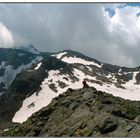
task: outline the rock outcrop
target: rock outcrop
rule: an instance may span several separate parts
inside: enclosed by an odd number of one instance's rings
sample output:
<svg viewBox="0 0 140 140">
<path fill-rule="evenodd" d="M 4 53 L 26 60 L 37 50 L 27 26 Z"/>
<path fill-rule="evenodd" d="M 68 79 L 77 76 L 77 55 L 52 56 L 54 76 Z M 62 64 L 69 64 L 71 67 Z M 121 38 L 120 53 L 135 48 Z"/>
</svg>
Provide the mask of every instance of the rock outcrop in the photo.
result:
<svg viewBox="0 0 140 140">
<path fill-rule="evenodd" d="M 125 100 L 121 98 L 113 96 L 104 92 L 98 91 L 92 87 L 81 89 L 74 90 L 70 88 L 64 93 L 53 99 L 51 103 L 46 107 L 35 113 L 25 122 L 23 124 L 17 125 L 9 130 L 2 133 L 1 136 L 5 136 L 28 137 L 139 137 L 140 135 L 140 124 L 139 126 L 140 120 L 140 102 Z"/>
</svg>

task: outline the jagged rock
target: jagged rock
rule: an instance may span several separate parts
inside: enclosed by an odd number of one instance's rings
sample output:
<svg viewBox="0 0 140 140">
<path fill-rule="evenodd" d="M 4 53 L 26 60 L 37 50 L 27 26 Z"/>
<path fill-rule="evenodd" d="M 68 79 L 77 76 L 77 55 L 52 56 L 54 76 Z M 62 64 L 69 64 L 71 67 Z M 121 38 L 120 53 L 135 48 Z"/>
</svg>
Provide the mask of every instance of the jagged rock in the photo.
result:
<svg viewBox="0 0 140 140">
<path fill-rule="evenodd" d="M 112 102 L 108 100 L 104 100 L 100 103 L 105 104 L 109 104 L 107 105 L 112 104 Z"/>
<path fill-rule="evenodd" d="M 81 103 L 78 102 L 75 102 L 71 103 L 69 108 L 73 110 Z"/>
<path fill-rule="evenodd" d="M 105 134 L 113 131 L 117 128 L 118 124 L 117 120 L 112 118 L 108 118 L 104 120 L 103 119 L 103 123 L 102 121 L 98 126 L 99 130 L 100 130 L 101 134 Z"/>
<path fill-rule="evenodd" d="M 126 118 L 129 119 L 133 119 L 134 117 L 134 115 L 132 114 L 127 114 L 127 112 L 123 112 L 120 110 L 115 110 L 117 111 L 112 111 L 112 114 L 118 117 Z"/>
<path fill-rule="evenodd" d="M 130 124 L 126 126 L 126 130 L 129 131 L 133 129 L 135 124 Z"/>
<path fill-rule="evenodd" d="M 70 100 L 65 100 L 61 102 L 61 105 L 65 105 L 63 106 L 68 107 L 70 104 Z"/>
<path fill-rule="evenodd" d="M 67 92 L 68 91 L 69 92 L 73 92 L 74 90 L 72 88 L 68 88 Z"/>
<path fill-rule="evenodd" d="M 135 122 L 136 122 L 140 123 L 140 115 L 139 115 L 135 118 Z"/>
<path fill-rule="evenodd" d="M 90 131 L 90 129 L 86 127 L 83 129 L 78 128 L 75 132 L 74 135 L 77 137 L 81 137 L 82 136 L 86 137 L 91 136 L 92 132 L 93 133 L 91 129 Z"/>
<path fill-rule="evenodd" d="M 140 131 L 139 121 L 140 117 L 140 106 L 139 102 L 135 102 L 118 98 L 104 92 L 98 91 L 93 88 L 86 88 L 82 89 L 73 90 L 72 92 L 68 90 L 68 91 L 64 93 L 53 99 L 51 103 L 47 106 L 43 108 L 39 111 L 33 114 L 27 121 L 20 125 L 18 125 L 7 131 L 0 134 L 2 136 L 22 136 L 31 137 L 35 136 L 48 137 L 128 137 L 135 136 L 140 137 L 139 129 Z"/>
<path fill-rule="evenodd" d="M 94 98 L 95 96 L 96 95 L 92 92 L 86 92 L 83 94 L 83 98 L 86 100 L 91 99 L 89 98 Z"/>
</svg>

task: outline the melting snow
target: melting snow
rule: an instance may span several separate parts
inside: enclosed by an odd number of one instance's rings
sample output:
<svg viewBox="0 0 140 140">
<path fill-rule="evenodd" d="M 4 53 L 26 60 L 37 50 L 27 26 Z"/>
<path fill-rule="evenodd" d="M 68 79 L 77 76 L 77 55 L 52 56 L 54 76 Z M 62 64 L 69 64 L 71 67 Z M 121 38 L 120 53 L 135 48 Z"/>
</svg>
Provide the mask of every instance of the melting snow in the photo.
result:
<svg viewBox="0 0 140 140">
<path fill-rule="evenodd" d="M 102 66 L 92 61 L 87 61 L 83 59 L 79 58 L 78 59 L 75 55 L 74 57 L 66 57 L 62 58 L 62 61 L 72 64 L 73 63 L 78 63 L 86 65 L 94 65 L 98 67 L 102 67 Z"/>
<path fill-rule="evenodd" d="M 42 63 L 41 62 L 39 63 L 38 64 L 35 68 L 35 70 L 39 69 Z"/>
<path fill-rule="evenodd" d="M 19 111 L 17 112 L 12 120 L 13 122 L 17 122 L 21 123 L 27 120 L 28 116 L 29 117 L 35 112 L 39 110 L 50 103 L 52 99 L 53 98 L 57 96 L 57 94 L 51 90 L 48 86 L 47 81 L 47 79 L 45 79 L 42 83 L 41 88 L 42 86 L 42 90 L 38 93 L 35 92 L 34 94 L 24 100 L 23 104 Z M 32 107 L 27 107 L 32 103 L 34 102 L 34 106 Z"/>
<path fill-rule="evenodd" d="M 75 75 L 79 80 L 80 81 L 75 81 L 74 84 L 69 74 L 61 74 L 59 70 L 52 70 L 48 72 L 48 78 L 44 79 L 44 80 L 41 85 L 41 89 L 42 88 L 37 94 L 36 92 L 32 95 L 24 100 L 23 103 L 23 104 L 19 111 L 17 112 L 16 113 L 12 121 L 21 123 L 25 121 L 34 113 L 50 103 L 53 98 L 64 92 L 69 88 L 78 89 L 78 88 L 82 88 L 82 82 L 84 78 L 88 78 L 90 80 L 96 80 L 96 77 L 94 77 L 87 75 L 81 71 L 75 68 L 74 67 L 73 75 Z M 136 100 L 140 100 L 140 86 L 135 84 L 136 82 L 135 75 L 140 72 L 137 71 L 133 73 L 133 79 L 128 82 L 127 83 L 122 85 L 123 86 L 127 88 L 128 89 L 124 89 L 118 88 L 114 85 L 112 84 L 103 83 L 103 85 L 102 86 L 98 84 L 94 83 L 88 82 L 89 86 L 94 87 L 98 90 L 112 94 L 112 95 L 121 97 L 125 99 Z M 49 84 L 54 84 L 58 91 L 57 93 L 53 91 L 49 88 Z M 67 85 L 65 88 L 61 88 L 58 83 L 59 80 Z M 29 108 L 29 105 L 33 104 L 34 102 L 34 105 Z M 110 73 L 107 77 L 111 77 Z M 67 81 L 64 77 L 67 77 L 68 79 Z"/>
<path fill-rule="evenodd" d="M 6 130 L 2 130 L 5 132 L 11 129 L 4 129 Z"/>
<path fill-rule="evenodd" d="M 24 56 L 26 54 L 22 53 L 19 53 L 18 56 Z"/>
<path fill-rule="evenodd" d="M 121 97 L 125 99 L 134 100 L 135 100 L 139 101 L 140 99 L 140 86 L 134 83 L 136 83 L 136 78 L 135 80 L 136 75 L 140 72 L 136 71 L 137 72 L 133 72 L 133 79 L 128 81 L 127 83 L 121 85 L 127 89 L 125 89 L 117 88 L 117 87 L 113 85 L 103 84 L 103 86 L 95 86 L 95 88 L 97 88 L 99 90 L 107 92 L 115 96 Z"/>
<path fill-rule="evenodd" d="M 38 61 L 42 60 L 42 57 L 38 56 L 40 57 L 36 57 L 36 59 L 32 60 L 29 64 L 23 65 L 25 64 L 20 65 L 17 69 L 14 69 L 12 65 L 9 65 L 2 67 L 5 68 L 5 74 L 2 76 L 0 76 L 0 83 L 3 82 L 5 83 L 7 89 L 9 87 L 12 82 L 15 78 L 17 74 L 21 72 L 21 71 L 26 69 L 30 67 L 31 67 L 32 64 L 37 62 Z"/>
<path fill-rule="evenodd" d="M 23 103 L 23 104 L 19 111 L 17 112 L 16 113 L 12 120 L 13 122 L 17 122 L 21 123 L 25 121 L 35 112 L 39 110 L 45 106 L 46 106 L 50 103 L 53 98 L 64 92 L 69 88 L 77 89 L 82 87 L 82 81 L 85 77 L 88 78 L 95 80 L 97 78 L 86 75 L 84 73 L 77 69 L 74 69 L 74 75 L 77 75 L 79 77 L 79 81 L 74 83 L 70 79 L 68 74 L 64 75 L 61 75 L 59 70 L 52 70 L 48 72 L 49 76 L 49 77 L 45 79 L 42 83 L 41 88 L 42 88 L 37 94 L 36 92 L 32 95 L 24 100 Z M 49 88 L 48 84 L 52 84 L 50 83 L 54 83 L 57 88 L 58 92 L 56 93 Z M 59 80 L 69 86 L 62 88 L 60 87 L 58 83 Z M 29 108 L 29 104 L 30 106 L 33 102 L 34 104 L 34 106 Z M 64 77 L 67 77 L 69 80 L 64 79 Z"/>
<path fill-rule="evenodd" d="M 4 61 L 2 61 L 0 67 L 0 69 L 4 67 L 6 62 Z"/>
<path fill-rule="evenodd" d="M 88 66 L 85 66 L 89 69 L 88 70 L 92 72 L 92 68 Z"/>
<path fill-rule="evenodd" d="M 57 60 L 58 59 L 60 59 L 63 55 L 67 54 L 67 52 L 63 52 L 56 55 Z"/>
<path fill-rule="evenodd" d="M 67 54 L 67 52 L 63 52 L 61 53 L 50 55 L 56 57 L 58 59 L 60 59 L 63 55 Z"/>
<path fill-rule="evenodd" d="M 122 71 L 121 67 L 119 70 L 119 73 L 123 72 Z"/>
</svg>

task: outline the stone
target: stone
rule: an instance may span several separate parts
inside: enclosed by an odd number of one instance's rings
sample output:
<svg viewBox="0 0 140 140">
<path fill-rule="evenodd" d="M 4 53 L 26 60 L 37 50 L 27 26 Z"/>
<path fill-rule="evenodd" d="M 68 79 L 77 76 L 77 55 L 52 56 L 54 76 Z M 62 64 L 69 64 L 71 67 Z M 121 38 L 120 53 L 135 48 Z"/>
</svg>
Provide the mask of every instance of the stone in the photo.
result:
<svg viewBox="0 0 140 140">
<path fill-rule="evenodd" d="M 81 131 L 81 135 L 85 137 L 88 137 L 92 135 L 93 131 L 86 127 L 87 128 L 85 128 Z"/>
<path fill-rule="evenodd" d="M 63 102 L 59 105 L 62 105 L 66 107 L 68 107 L 70 104 L 71 103 L 70 100 L 66 100 L 62 101 Z"/>
<path fill-rule="evenodd" d="M 44 124 L 42 121 L 40 121 L 35 125 L 40 126 Z"/>
<path fill-rule="evenodd" d="M 134 125 L 127 125 L 126 128 L 127 131 L 129 131 L 133 129 L 134 127 Z"/>
<path fill-rule="evenodd" d="M 108 104 L 108 105 L 112 104 L 112 102 L 108 100 L 102 100 L 101 103 L 104 104 Z"/>
<path fill-rule="evenodd" d="M 33 114 L 27 121 L 8 131 L 4 132 L 1 136 L 18 136 L 25 137 L 23 136 L 50 137 L 106 137 L 130 137 L 135 136 L 140 137 L 140 131 L 139 133 L 140 128 L 139 123 L 140 125 L 140 117 L 139 113 L 140 111 L 140 107 L 139 102 L 130 102 L 132 101 L 122 99 L 106 93 L 89 88 L 85 88 L 83 89 L 76 89 L 72 92 L 68 91 L 54 99 L 52 101 L 49 105 L 43 108 L 39 111 Z M 135 119 L 131 119 L 134 115 Z"/>
<path fill-rule="evenodd" d="M 108 118 L 106 119 L 98 125 L 99 129 L 101 133 L 101 134 L 105 134 L 113 131 L 117 128 L 118 124 L 117 124 L 116 120 L 115 120 L 111 118 Z"/>
<path fill-rule="evenodd" d="M 68 88 L 67 92 L 68 91 L 69 92 L 73 92 L 74 90 L 72 88 Z"/>
<path fill-rule="evenodd" d="M 139 115 L 135 117 L 134 121 L 140 123 L 140 115 Z"/>
<path fill-rule="evenodd" d="M 86 100 L 96 97 L 95 96 L 93 92 L 86 92 L 83 94 L 83 98 Z"/>
<path fill-rule="evenodd" d="M 74 103 L 70 104 L 69 108 L 73 110 L 79 105 L 79 102 L 72 102 Z"/>
</svg>

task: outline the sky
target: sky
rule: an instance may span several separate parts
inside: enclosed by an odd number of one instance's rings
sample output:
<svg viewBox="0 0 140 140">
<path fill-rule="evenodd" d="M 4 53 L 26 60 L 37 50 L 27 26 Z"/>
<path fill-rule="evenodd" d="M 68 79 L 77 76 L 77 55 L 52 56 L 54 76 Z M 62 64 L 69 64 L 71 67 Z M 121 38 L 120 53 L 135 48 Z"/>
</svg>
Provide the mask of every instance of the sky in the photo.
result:
<svg viewBox="0 0 140 140">
<path fill-rule="evenodd" d="M 121 66 L 130 67 L 135 67 L 140 66 L 140 54 L 139 56 L 140 48 L 140 4 L 134 3 L 133 4 L 129 3 L 76 3 L 20 3 L 22 4 L 17 3 L 13 4 L 7 3 L 0 3 L 0 47 L 7 48 L 11 47 L 26 46 L 31 44 L 40 51 L 51 52 L 55 52 L 68 49 L 78 51 L 88 56 L 96 59 L 102 62 Z"/>
</svg>

